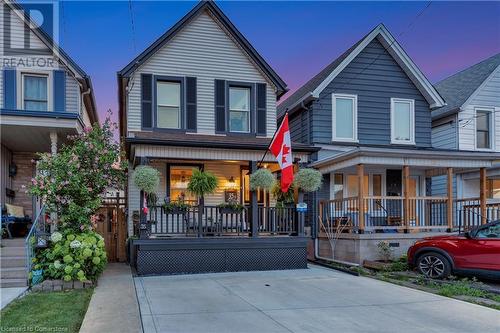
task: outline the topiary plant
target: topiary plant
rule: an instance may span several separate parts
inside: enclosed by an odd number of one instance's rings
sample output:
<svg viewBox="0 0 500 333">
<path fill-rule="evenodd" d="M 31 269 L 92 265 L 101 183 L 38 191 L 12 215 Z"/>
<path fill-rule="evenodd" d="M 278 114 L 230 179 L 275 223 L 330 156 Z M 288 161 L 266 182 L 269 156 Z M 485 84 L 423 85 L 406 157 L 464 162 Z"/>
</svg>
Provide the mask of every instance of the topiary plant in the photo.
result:
<svg viewBox="0 0 500 333">
<path fill-rule="evenodd" d="M 318 170 L 310 168 L 306 168 L 298 170 L 294 177 L 294 183 L 295 187 L 305 192 L 312 192 L 317 191 L 321 187 L 322 181 L 322 175 Z"/>
<path fill-rule="evenodd" d="M 252 191 L 260 189 L 263 189 L 268 191 L 272 190 L 273 187 L 275 183 L 275 178 L 271 172 L 271 171 L 265 168 L 262 168 L 255 171 L 255 172 L 250 175 L 250 188 Z"/>
<path fill-rule="evenodd" d="M 210 194 L 215 192 L 217 188 L 218 182 L 216 176 L 209 172 L 205 172 L 197 169 L 193 169 L 193 173 L 187 187 L 188 191 L 202 198 L 207 194 Z"/>
<path fill-rule="evenodd" d="M 149 166 L 140 166 L 135 169 L 134 175 L 134 183 L 138 188 L 146 193 L 155 193 L 159 185 L 160 181 L 160 172 L 154 168 Z"/>
</svg>

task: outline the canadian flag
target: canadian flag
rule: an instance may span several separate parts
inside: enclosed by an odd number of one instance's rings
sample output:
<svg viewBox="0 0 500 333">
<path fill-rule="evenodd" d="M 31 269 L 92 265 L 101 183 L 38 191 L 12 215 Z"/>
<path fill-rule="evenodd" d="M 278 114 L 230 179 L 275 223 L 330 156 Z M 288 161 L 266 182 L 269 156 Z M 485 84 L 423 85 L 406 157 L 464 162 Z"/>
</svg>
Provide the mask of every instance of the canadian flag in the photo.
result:
<svg viewBox="0 0 500 333">
<path fill-rule="evenodd" d="M 293 162 L 292 155 L 290 134 L 288 120 L 288 113 L 286 113 L 284 118 L 271 143 L 269 149 L 276 158 L 279 164 L 282 173 L 281 180 L 281 188 L 282 192 L 287 192 L 289 188 L 293 181 Z"/>
</svg>

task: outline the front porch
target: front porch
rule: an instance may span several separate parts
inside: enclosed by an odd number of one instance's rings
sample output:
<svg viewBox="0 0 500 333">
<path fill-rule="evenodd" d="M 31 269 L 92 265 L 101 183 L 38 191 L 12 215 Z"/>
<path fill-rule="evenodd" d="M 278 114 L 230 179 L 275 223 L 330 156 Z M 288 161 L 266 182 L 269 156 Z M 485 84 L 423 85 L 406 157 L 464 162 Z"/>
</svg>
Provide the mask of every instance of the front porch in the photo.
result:
<svg viewBox="0 0 500 333">
<path fill-rule="evenodd" d="M 250 175 L 260 167 L 267 168 L 279 177 L 279 168 L 270 154 L 259 164 L 267 148 L 268 139 L 257 139 L 255 146 L 238 146 L 233 143 L 226 147 L 199 147 L 190 142 L 190 147 L 136 145 L 132 146 L 136 165 L 146 164 L 160 171 L 160 185 L 155 198 L 149 198 L 147 215 L 143 212 L 144 194 L 136 188 L 133 182 L 129 182 L 130 231 L 140 237 L 132 243 L 132 262 L 141 275 L 284 269 L 307 268 L 307 242 L 304 225 L 305 213 L 297 211 L 295 204 L 279 205 L 268 191 L 250 189 Z M 186 190 L 194 168 L 207 171 L 216 176 L 218 183 L 215 193 L 207 195 L 201 200 Z M 308 151 L 297 150 L 293 153 L 297 161 L 308 162 Z M 298 201 L 298 192 L 294 202 Z"/>
</svg>

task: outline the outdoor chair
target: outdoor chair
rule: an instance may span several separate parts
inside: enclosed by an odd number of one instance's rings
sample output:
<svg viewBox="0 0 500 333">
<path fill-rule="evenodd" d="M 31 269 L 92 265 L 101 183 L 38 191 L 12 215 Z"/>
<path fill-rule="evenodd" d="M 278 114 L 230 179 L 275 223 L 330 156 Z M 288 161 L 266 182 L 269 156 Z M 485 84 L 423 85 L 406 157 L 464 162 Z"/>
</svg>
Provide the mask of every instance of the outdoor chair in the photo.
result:
<svg viewBox="0 0 500 333">
<path fill-rule="evenodd" d="M 15 236 L 24 236 L 28 229 L 28 225 L 31 224 L 32 220 L 30 216 L 24 214 L 24 207 L 7 204 L 6 203 L 5 208 L 2 208 L 2 213 L 1 217 L 2 229 L 6 230 L 9 238 L 13 238 Z"/>
</svg>

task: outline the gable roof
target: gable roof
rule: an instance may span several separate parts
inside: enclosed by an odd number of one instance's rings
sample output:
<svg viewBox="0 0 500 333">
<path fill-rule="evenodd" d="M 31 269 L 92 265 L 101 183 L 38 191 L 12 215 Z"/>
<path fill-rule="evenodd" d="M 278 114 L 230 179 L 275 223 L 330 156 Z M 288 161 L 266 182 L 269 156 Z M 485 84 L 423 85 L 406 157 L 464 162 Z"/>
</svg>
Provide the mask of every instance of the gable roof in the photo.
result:
<svg viewBox="0 0 500 333">
<path fill-rule="evenodd" d="M 84 99 L 87 101 L 86 106 L 92 123 L 99 121 L 96 106 L 95 98 L 94 98 L 92 82 L 90 76 L 86 74 L 84 70 L 53 40 L 51 36 L 46 33 L 43 29 L 34 29 L 33 27 L 38 26 L 29 17 L 29 19 L 25 16 L 19 14 L 23 11 L 23 7 L 19 4 L 12 0 L 2 0 L 18 17 L 21 20 L 28 26 L 33 33 L 37 37 L 50 49 L 54 56 L 60 60 L 83 85 L 85 90 L 89 90 L 91 92 L 85 95 Z"/>
<path fill-rule="evenodd" d="M 140 54 L 120 71 L 118 72 L 118 76 L 129 77 L 140 65 L 146 61 L 157 51 L 169 41 L 185 26 L 200 13 L 206 10 L 213 14 L 235 41 L 261 70 L 276 87 L 278 92 L 278 97 L 286 93 L 287 89 L 286 84 L 279 76 L 254 48 L 232 23 L 229 19 L 213 1 L 207 0 L 202 0 L 189 12 L 171 28 Z"/>
<path fill-rule="evenodd" d="M 328 65 L 316 75 L 291 95 L 278 106 L 278 115 L 280 116 L 286 111 L 291 113 L 295 110 L 299 108 L 302 103 L 306 103 L 313 99 L 318 98 L 320 94 L 335 78 L 371 41 L 377 38 L 404 71 L 426 99 L 432 108 L 440 107 L 446 104 L 443 99 L 436 90 L 402 48 L 392 35 L 383 24 L 380 24 L 361 39 L 340 56 Z"/>
<path fill-rule="evenodd" d="M 434 120 L 451 115 L 459 111 L 462 106 L 467 103 L 467 102 L 474 93 L 491 75 L 500 65 L 500 53 L 499 53 L 457 73 L 435 84 L 436 88 L 445 99 L 447 103 L 447 105 L 432 112 L 432 117 Z"/>
</svg>

